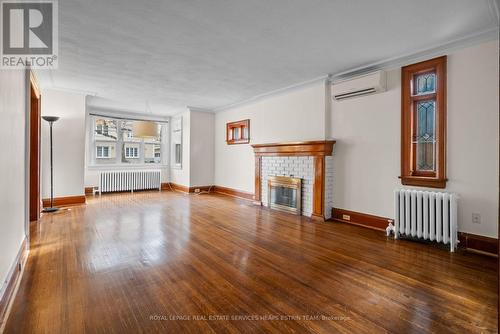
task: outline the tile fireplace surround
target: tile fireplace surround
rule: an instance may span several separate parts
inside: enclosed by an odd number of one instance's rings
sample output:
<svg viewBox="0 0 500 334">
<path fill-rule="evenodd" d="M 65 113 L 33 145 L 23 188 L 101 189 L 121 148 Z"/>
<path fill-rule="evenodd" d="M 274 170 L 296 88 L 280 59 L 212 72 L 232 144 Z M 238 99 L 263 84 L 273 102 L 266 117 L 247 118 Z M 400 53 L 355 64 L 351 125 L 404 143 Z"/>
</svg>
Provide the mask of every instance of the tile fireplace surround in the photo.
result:
<svg viewBox="0 0 500 334">
<path fill-rule="evenodd" d="M 332 154 L 335 141 L 328 140 L 315 141 L 261 144 L 252 145 L 255 156 L 255 204 L 267 206 L 268 200 L 267 195 L 267 177 L 272 176 L 288 176 L 302 179 L 302 215 L 321 220 L 330 219 L 333 205 L 333 159 Z"/>
</svg>

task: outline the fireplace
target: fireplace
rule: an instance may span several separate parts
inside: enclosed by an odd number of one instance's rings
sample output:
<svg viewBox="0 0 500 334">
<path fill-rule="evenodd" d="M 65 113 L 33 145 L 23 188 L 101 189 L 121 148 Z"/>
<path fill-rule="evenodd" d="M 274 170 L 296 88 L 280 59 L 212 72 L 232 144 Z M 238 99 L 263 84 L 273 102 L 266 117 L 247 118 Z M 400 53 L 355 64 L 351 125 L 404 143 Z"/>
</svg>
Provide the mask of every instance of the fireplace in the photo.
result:
<svg viewBox="0 0 500 334">
<path fill-rule="evenodd" d="M 301 215 L 301 189 L 302 183 L 300 178 L 296 178 L 283 176 L 270 176 L 268 179 L 268 206 L 273 209 L 279 210 Z"/>
<path fill-rule="evenodd" d="M 265 205 L 270 206 L 268 178 L 277 175 L 300 179 L 301 191 L 297 191 L 297 200 L 300 193 L 300 211 L 292 208 L 293 212 L 322 221 L 330 218 L 333 205 L 333 147 L 336 141 L 329 140 L 282 143 L 252 144 L 255 156 L 255 185 L 254 204 L 259 205 Z M 284 195 L 287 200 L 291 198 L 288 190 L 281 190 L 280 195 Z"/>
</svg>

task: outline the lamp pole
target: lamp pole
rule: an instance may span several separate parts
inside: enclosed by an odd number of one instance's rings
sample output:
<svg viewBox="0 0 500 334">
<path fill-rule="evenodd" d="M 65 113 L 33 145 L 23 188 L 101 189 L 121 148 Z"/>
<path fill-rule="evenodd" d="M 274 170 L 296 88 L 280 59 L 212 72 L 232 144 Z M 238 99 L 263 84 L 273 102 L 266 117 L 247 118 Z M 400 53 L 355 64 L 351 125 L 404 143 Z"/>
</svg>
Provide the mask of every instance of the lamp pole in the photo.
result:
<svg viewBox="0 0 500 334">
<path fill-rule="evenodd" d="M 50 129 L 50 207 L 45 208 L 41 211 L 46 213 L 55 212 L 59 210 L 59 208 L 54 207 L 53 202 L 53 197 L 54 199 L 53 192 L 53 123 L 59 119 L 59 117 L 53 116 L 42 116 L 43 119 L 49 123 Z"/>
</svg>

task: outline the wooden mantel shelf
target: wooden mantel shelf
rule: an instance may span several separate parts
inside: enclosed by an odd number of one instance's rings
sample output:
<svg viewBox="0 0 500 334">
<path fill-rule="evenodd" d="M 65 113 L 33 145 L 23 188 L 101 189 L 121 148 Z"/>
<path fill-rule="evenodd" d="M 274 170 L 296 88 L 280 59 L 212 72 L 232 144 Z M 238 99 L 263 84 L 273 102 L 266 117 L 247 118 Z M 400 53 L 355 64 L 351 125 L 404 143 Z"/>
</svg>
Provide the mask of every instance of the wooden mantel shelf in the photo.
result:
<svg viewBox="0 0 500 334">
<path fill-rule="evenodd" d="M 252 145 L 255 156 L 255 191 L 254 200 L 257 205 L 262 205 L 261 198 L 262 191 L 261 186 L 261 179 L 262 157 L 265 156 L 314 156 L 314 166 L 313 203 L 313 209 L 312 218 L 322 220 L 324 220 L 324 201 L 325 197 L 324 193 L 325 185 L 325 156 L 331 156 L 335 142 L 334 140 L 319 140 L 317 141 L 309 141 L 281 143 L 257 144 Z"/>
<path fill-rule="evenodd" d="M 290 142 L 286 143 L 278 143 L 256 144 L 252 145 L 256 156 L 262 156 L 266 155 L 271 156 L 328 156 L 332 154 L 335 141 L 333 140 L 321 140 L 317 141 Z"/>
</svg>

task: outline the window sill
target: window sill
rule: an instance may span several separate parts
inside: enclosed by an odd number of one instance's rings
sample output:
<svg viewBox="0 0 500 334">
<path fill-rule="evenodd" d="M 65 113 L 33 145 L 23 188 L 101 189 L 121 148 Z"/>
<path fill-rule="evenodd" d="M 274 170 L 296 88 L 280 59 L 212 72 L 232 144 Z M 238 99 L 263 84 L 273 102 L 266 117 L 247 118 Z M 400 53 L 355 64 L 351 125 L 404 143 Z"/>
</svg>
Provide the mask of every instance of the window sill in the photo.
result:
<svg viewBox="0 0 500 334">
<path fill-rule="evenodd" d="M 438 188 L 442 189 L 446 188 L 446 185 L 447 179 L 439 178 L 428 177 L 414 176 L 400 176 L 401 182 L 403 185 L 414 186 L 434 188 Z"/>
</svg>

